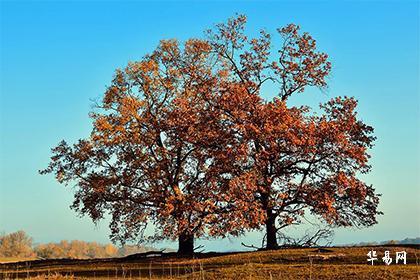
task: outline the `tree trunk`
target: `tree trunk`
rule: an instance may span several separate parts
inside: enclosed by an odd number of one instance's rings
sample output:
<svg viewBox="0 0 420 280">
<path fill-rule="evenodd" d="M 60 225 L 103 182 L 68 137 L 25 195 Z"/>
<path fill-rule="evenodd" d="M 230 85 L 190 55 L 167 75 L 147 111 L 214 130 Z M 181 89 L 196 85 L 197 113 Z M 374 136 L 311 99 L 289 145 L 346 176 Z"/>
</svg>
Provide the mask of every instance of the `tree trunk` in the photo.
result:
<svg viewBox="0 0 420 280">
<path fill-rule="evenodd" d="M 277 236 L 277 231 L 275 223 L 276 217 L 273 213 L 271 209 L 267 209 L 266 232 L 266 249 L 278 249 Z"/>
<path fill-rule="evenodd" d="M 194 252 L 194 236 L 190 234 L 181 234 L 178 239 L 179 243 L 178 254 L 185 255 L 192 255 Z"/>
</svg>

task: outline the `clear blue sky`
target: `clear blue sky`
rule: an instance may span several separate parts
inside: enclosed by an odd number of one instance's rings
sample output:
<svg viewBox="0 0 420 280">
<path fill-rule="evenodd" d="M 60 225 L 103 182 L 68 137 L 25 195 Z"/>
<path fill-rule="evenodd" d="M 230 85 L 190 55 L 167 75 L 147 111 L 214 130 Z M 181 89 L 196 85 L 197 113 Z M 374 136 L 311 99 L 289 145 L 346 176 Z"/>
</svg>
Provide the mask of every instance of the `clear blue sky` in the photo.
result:
<svg viewBox="0 0 420 280">
<path fill-rule="evenodd" d="M 107 220 L 95 227 L 87 218 L 80 219 L 68 207 L 72 200 L 72 190 L 59 185 L 52 176 L 40 176 L 37 171 L 45 167 L 49 161 L 50 149 L 63 138 L 71 142 L 90 134 L 90 122 L 88 115 L 93 99 L 99 98 L 111 80 L 115 68 L 124 66 L 128 61 L 138 59 L 155 47 L 161 38 L 185 38 L 201 36 L 203 30 L 238 13 L 245 13 L 249 18 L 248 28 L 253 34 L 261 27 L 271 31 L 290 22 L 297 23 L 316 38 L 321 49 L 330 55 L 333 65 L 329 89 L 324 93 L 312 91 L 295 98 L 293 102 L 315 105 L 337 95 L 354 95 L 360 102 L 359 114 L 364 121 L 374 126 L 378 139 L 372 153 L 373 172 L 363 178 L 373 184 L 382 196 L 380 208 L 386 215 L 379 217 L 379 224 L 369 229 L 357 230 L 337 230 L 335 244 L 365 241 L 396 239 L 420 236 L 420 199 L 419 136 L 420 124 L 419 105 L 419 5 L 417 1 L 331 2 L 263 2 L 259 1 L 205 2 L 98 2 L 41 2 L 1 1 L 1 16 L 0 183 L 0 231 L 9 232 L 24 229 L 38 242 L 57 241 L 61 239 L 79 239 L 93 241 L 108 242 Z M 240 249 L 240 241 L 257 244 L 259 234 L 253 233 L 242 238 L 222 241 L 205 241 L 206 248 L 216 250 Z"/>
</svg>

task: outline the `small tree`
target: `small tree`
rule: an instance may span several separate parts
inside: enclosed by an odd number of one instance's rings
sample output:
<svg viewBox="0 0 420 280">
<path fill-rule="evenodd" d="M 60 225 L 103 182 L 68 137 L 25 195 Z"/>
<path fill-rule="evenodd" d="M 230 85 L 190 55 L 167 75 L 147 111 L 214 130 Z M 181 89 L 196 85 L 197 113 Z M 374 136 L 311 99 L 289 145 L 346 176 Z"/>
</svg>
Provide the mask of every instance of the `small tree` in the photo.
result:
<svg viewBox="0 0 420 280">
<path fill-rule="evenodd" d="M 68 256 L 64 255 L 61 249 L 57 244 L 51 243 L 47 243 L 45 244 L 40 244 L 35 247 L 34 250 L 38 258 L 45 259 L 62 258 L 66 257 Z"/>
<path fill-rule="evenodd" d="M 0 256 L 7 257 L 33 257 L 34 253 L 32 247 L 32 238 L 27 235 L 24 231 L 19 231 L 0 236 Z"/>
</svg>

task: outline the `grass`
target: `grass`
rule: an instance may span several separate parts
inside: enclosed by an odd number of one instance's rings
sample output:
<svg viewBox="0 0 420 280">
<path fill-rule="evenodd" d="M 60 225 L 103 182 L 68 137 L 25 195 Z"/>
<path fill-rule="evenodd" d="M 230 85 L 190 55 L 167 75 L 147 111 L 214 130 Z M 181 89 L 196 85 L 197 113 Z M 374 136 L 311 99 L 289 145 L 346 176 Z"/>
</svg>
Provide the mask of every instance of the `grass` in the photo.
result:
<svg viewBox="0 0 420 280">
<path fill-rule="evenodd" d="M 90 279 L 184 279 L 211 280 L 236 279 L 240 280 L 255 279 L 259 280 L 268 279 L 406 279 L 420 279 L 420 268 L 419 264 L 420 250 L 418 246 L 376 246 L 374 247 L 336 247 L 320 252 L 315 248 L 299 249 L 285 249 L 273 251 L 248 252 L 224 254 L 218 253 L 197 254 L 194 258 L 181 258 L 170 254 L 159 257 L 80 260 L 63 259 L 59 260 L 28 261 L 0 264 L 0 279 Z M 407 264 L 395 264 L 395 251 L 407 251 Z M 378 259 L 373 266 L 368 264 L 366 254 L 372 249 L 377 251 Z M 386 250 L 390 251 L 393 263 L 387 267 L 382 261 L 383 254 Z"/>
</svg>

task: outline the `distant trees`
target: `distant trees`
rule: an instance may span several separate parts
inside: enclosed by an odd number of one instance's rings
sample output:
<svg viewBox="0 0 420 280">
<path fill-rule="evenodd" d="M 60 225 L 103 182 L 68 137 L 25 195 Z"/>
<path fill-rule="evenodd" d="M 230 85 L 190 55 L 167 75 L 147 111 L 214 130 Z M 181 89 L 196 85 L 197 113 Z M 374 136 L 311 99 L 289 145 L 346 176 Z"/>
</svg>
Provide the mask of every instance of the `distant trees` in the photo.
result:
<svg viewBox="0 0 420 280">
<path fill-rule="evenodd" d="M 118 248 L 111 244 L 104 245 L 94 242 L 87 242 L 76 240 L 71 241 L 62 241 L 58 243 L 50 243 L 37 245 L 34 249 L 35 252 L 38 257 L 47 259 L 52 258 L 103 258 L 120 256 Z"/>
<path fill-rule="evenodd" d="M 62 241 L 58 243 L 53 243 L 41 244 L 35 247 L 34 250 L 37 256 L 43 258 L 47 259 L 52 258 L 98 258 L 113 257 L 118 256 L 118 248 L 111 244 L 104 245 L 93 242 L 86 242 L 77 240 L 69 241 Z"/>
<path fill-rule="evenodd" d="M 89 258 L 101 258 L 120 257 L 142 252 L 155 250 L 154 248 L 134 245 L 126 245 L 119 248 L 111 244 L 100 244 L 96 242 L 88 242 L 76 240 L 70 241 L 63 240 L 58 243 L 48 243 L 35 246 L 34 251 L 37 257 L 48 259 L 53 258 L 76 258 L 80 259 Z"/>
<path fill-rule="evenodd" d="M 0 237 L 0 257 L 13 257 L 30 258 L 35 257 L 44 259 L 65 258 L 77 258 L 81 259 L 90 258 L 99 258 L 120 257 L 132 254 L 156 250 L 155 248 L 135 245 L 128 245 L 118 248 L 112 244 L 100 244 L 96 242 L 88 242 L 76 240 L 69 241 L 63 240 L 58 243 L 49 243 L 33 245 L 32 240 L 24 231 L 20 231 L 2 235 Z"/>
<path fill-rule="evenodd" d="M 321 113 L 316 113 L 307 107 L 288 106 L 287 102 L 292 95 L 304 92 L 309 87 L 324 88 L 331 68 L 327 55 L 317 50 L 315 40 L 307 33 L 301 33 L 298 26 L 291 24 L 277 30 L 282 41 L 278 50 L 272 54 L 271 35 L 261 30 L 259 38 L 249 38 L 244 34 L 246 17 L 239 16 L 207 32 L 207 39 L 191 39 L 182 44 L 175 40 L 162 40 L 155 51 L 136 62 L 130 62 L 125 69 L 117 71 L 102 100 L 91 114 L 93 129 L 90 136 L 71 146 L 64 141 L 54 148 L 50 164 L 41 174 L 54 173 L 58 182 L 77 185 L 73 209 L 98 221 L 108 212 L 111 216 L 112 240 L 119 241 L 145 239 L 144 231 L 149 224 L 155 225 L 155 233 L 147 238 L 154 240 L 168 238 L 179 240 L 179 253 L 193 253 L 194 239 L 203 235 L 217 236 L 238 235 L 247 230 L 265 228 L 267 249 L 278 248 L 277 236 L 280 230 L 291 225 L 300 224 L 306 215 L 313 215 L 333 226 L 369 226 L 376 223 L 378 197 L 373 188 L 356 177 L 370 171 L 368 150 L 374 142 L 373 129 L 358 118 L 356 111 L 357 102 L 354 98 L 338 97 L 321 106 Z M 262 99 L 261 92 L 267 83 L 274 85 L 276 97 L 271 100 Z"/>
</svg>

